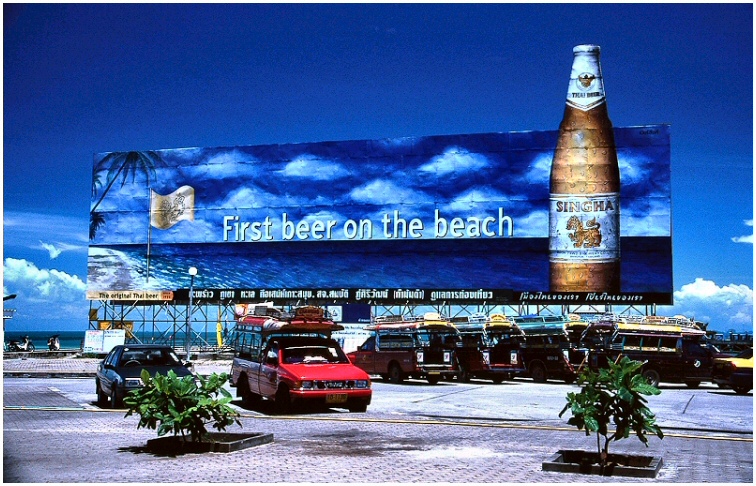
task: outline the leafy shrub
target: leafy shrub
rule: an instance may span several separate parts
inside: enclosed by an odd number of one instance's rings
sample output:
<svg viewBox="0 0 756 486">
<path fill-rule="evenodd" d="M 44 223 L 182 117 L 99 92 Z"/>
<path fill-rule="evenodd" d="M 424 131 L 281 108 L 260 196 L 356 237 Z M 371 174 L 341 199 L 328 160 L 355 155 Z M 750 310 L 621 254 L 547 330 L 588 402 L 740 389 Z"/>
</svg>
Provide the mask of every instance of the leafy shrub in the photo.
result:
<svg viewBox="0 0 756 486">
<path fill-rule="evenodd" d="M 206 425 L 210 423 L 217 430 L 224 431 L 226 427 L 236 423 L 241 426 L 237 412 L 228 405 L 232 399 L 231 394 L 222 387 L 230 377 L 225 373 L 218 374 L 214 373 L 206 378 L 191 376 L 179 378 L 171 369 L 165 376 L 158 374 L 153 377 L 144 369 L 140 375 L 144 386 L 129 393 L 123 400 L 128 409 L 126 417 L 135 413 L 141 415 L 137 429 L 144 427 L 157 430 L 158 437 L 172 431 L 175 436 L 180 433 L 184 440 L 189 433 L 192 442 L 201 442 L 207 432 Z"/>
<path fill-rule="evenodd" d="M 560 417 L 569 409 L 573 415 L 567 423 L 575 426 L 580 430 L 584 429 L 588 437 L 592 431 L 597 434 L 597 446 L 601 461 L 600 465 L 602 469 L 606 467 L 610 442 L 630 437 L 632 431 L 648 447 L 648 433 L 653 433 L 663 440 L 663 432 L 656 423 L 655 416 L 647 406 L 647 400 L 641 395 L 659 395 L 662 391 L 648 383 L 641 373 L 643 362 L 635 361 L 625 356 L 617 363 L 609 362 L 607 367 L 596 372 L 586 368 L 577 379 L 582 388 L 579 393 L 570 392 L 567 396 L 567 403 L 559 415 Z M 611 421 L 616 429 L 610 434 L 609 427 Z M 601 443 L 602 436 L 604 440 L 603 449 Z"/>
</svg>

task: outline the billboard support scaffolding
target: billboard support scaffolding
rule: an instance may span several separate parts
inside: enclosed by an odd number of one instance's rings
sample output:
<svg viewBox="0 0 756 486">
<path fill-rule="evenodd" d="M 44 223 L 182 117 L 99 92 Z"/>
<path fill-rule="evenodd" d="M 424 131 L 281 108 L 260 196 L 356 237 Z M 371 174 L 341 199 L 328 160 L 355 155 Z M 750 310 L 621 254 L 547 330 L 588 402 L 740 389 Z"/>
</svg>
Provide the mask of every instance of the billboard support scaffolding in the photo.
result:
<svg viewBox="0 0 756 486">
<path fill-rule="evenodd" d="M 188 308 L 186 302 L 174 301 L 156 302 L 132 301 L 90 300 L 89 329 L 98 330 L 127 328 L 127 343 L 149 343 L 170 345 L 179 351 L 184 351 L 187 330 Z M 561 306 L 521 305 L 451 305 L 419 306 L 406 304 L 397 306 L 376 305 L 370 306 L 371 316 L 398 315 L 421 315 L 430 309 L 448 317 L 463 317 L 467 315 L 501 313 L 512 316 L 523 315 L 550 315 L 575 313 L 584 315 L 601 314 L 612 311 L 625 315 L 655 315 L 656 307 L 628 306 L 620 309 L 595 306 Z M 190 347 L 202 353 L 219 353 L 228 349 L 228 340 L 236 322 L 235 301 L 211 302 L 201 300 L 193 303 L 191 340 Z M 225 346 L 217 345 L 221 339 Z M 283 305 L 291 309 L 295 305 Z"/>
</svg>

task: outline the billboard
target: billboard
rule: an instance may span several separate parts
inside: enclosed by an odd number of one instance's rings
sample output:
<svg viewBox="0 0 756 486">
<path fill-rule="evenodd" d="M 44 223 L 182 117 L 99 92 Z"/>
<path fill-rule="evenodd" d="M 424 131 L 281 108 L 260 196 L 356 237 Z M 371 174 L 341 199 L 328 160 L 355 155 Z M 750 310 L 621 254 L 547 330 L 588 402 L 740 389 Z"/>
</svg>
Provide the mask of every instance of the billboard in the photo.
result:
<svg viewBox="0 0 756 486">
<path fill-rule="evenodd" d="M 549 286 L 549 177 L 558 131 L 507 132 L 350 141 L 102 153 L 95 155 L 88 266 L 88 299 L 100 299 L 123 292 L 172 292 L 177 301 L 186 297 L 190 284 L 189 267 L 199 269 L 193 281 L 196 297 L 210 300 L 298 302 L 417 303 L 669 304 L 673 300 L 669 128 L 666 124 L 614 128 L 620 171 L 621 284 L 618 292 L 551 292 Z"/>
</svg>

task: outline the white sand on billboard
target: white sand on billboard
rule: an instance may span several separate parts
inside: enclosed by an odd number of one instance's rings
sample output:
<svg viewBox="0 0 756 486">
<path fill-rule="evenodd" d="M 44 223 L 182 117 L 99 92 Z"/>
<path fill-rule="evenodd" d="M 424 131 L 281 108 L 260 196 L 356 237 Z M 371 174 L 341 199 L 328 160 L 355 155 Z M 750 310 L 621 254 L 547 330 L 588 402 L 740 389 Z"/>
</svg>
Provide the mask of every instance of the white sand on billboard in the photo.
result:
<svg viewBox="0 0 756 486">
<path fill-rule="evenodd" d="M 129 257 L 124 253 L 113 249 L 90 247 L 89 252 L 89 262 L 88 287 L 92 289 L 103 290 L 122 290 L 138 288 L 143 288 L 143 285 L 138 285 L 138 282 L 145 280 L 133 270 L 134 266 Z"/>
</svg>

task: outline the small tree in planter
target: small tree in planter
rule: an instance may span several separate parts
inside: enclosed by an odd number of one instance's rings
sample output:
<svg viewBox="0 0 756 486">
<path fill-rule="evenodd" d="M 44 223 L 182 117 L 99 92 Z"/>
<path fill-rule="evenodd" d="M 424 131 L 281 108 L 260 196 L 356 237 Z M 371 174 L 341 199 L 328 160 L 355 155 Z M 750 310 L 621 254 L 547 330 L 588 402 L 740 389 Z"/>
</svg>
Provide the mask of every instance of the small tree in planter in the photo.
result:
<svg viewBox="0 0 756 486">
<path fill-rule="evenodd" d="M 657 395 L 661 393 L 659 389 L 649 384 L 641 374 L 642 362 L 632 360 L 625 356 L 617 363 L 609 361 L 607 368 L 603 368 L 596 372 L 586 368 L 580 375 L 577 383 L 583 386 L 579 393 L 570 392 L 567 396 L 567 403 L 559 415 L 560 417 L 569 409 L 572 415 L 567 423 L 575 426 L 580 430 L 584 429 L 588 437 L 592 431 L 597 434 L 597 447 L 600 460 L 600 470 L 603 475 L 608 462 L 610 442 L 630 437 L 632 431 L 648 448 L 648 433 L 654 434 L 663 440 L 663 432 L 656 423 L 655 416 L 647 406 L 647 400 L 641 395 Z M 610 421 L 614 424 L 615 430 L 610 435 L 609 428 Z"/>
<path fill-rule="evenodd" d="M 172 431 L 175 437 L 180 433 L 183 440 L 189 435 L 192 442 L 202 442 L 208 433 L 206 427 L 210 422 L 217 431 L 224 431 L 226 427 L 236 423 L 241 426 L 237 412 L 228 405 L 232 400 L 231 394 L 223 388 L 229 377 L 227 373 L 213 374 L 206 378 L 192 376 L 178 377 L 171 369 L 165 376 L 157 374 L 152 378 L 147 371 L 143 370 L 140 376 L 144 386 L 129 393 L 123 400 L 128 409 L 126 417 L 136 413 L 140 415 L 138 429 L 144 427 L 157 430 L 158 437 Z"/>
</svg>

